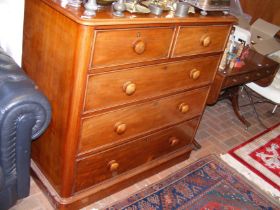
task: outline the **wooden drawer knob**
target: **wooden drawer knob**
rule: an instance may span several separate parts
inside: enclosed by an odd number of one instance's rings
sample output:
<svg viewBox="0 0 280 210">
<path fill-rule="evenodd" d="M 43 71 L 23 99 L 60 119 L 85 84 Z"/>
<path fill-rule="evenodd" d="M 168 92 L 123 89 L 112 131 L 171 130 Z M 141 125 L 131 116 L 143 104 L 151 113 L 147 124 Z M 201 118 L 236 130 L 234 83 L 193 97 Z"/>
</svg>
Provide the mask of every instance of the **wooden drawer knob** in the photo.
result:
<svg viewBox="0 0 280 210">
<path fill-rule="evenodd" d="M 189 110 L 189 105 L 185 104 L 186 103 L 181 103 L 179 106 L 179 111 L 182 113 L 187 113 Z"/>
<path fill-rule="evenodd" d="M 128 95 L 132 95 L 136 90 L 136 85 L 133 83 L 129 81 L 127 82 L 123 85 L 123 91 Z"/>
<path fill-rule="evenodd" d="M 201 73 L 200 70 L 194 69 L 192 69 L 190 73 L 190 78 L 194 80 L 197 80 L 200 76 Z"/>
<path fill-rule="evenodd" d="M 200 41 L 201 41 L 201 45 L 204 47 L 208 47 L 211 43 L 211 39 L 210 36 L 206 35 L 202 37 Z"/>
<path fill-rule="evenodd" d="M 113 172 L 117 171 L 119 167 L 119 162 L 118 164 L 115 160 L 111 160 L 108 164 L 110 171 Z"/>
<path fill-rule="evenodd" d="M 178 144 L 179 143 L 179 139 L 178 139 L 175 137 L 171 137 L 169 140 L 169 144 L 172 146 L 174 146 Z"/>
<path fill-rule="evenodd" d="M 117 122 L 115 125 L 115 129 L 114 129 L 117 134 L 123 134 L 126 130 L 126 124 L 125 124 L 121 122 Z"/>
<path fill-rule="evenodd" d="M 136 41 L 133 47 L 134 52 L 138 54 L 142 54 L 145 50 L 146 45 L 144 41 L 140 40 Z"/>
</svg>

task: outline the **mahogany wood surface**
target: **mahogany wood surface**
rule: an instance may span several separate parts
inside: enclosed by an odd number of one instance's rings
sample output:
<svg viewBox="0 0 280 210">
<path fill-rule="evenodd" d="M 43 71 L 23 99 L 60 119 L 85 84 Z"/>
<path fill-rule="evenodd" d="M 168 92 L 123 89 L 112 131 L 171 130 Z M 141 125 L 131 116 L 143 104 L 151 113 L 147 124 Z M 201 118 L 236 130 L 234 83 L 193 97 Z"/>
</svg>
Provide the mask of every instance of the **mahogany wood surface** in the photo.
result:
<svg viewBox="0 0 280 210">
<path fill-rule="evenodd" d="M 66 137 L 71 130 L 68 129 L 70 118 L 71 99 L 74 86 L 73 80 L 75 74 L 80 73 L 73 68 L 77 51 L 76 47 L 78 36 L 78 29 L 79 25 L 52 9 L 38 1 L 26 1 L 26 4 L 23 41 L 23 60 L 22 64 L 23 68 L 27 73 L 36 83 L 48 98 L 51 103 L 52 111 L 52 119 L 49 127 L 42 137 L 38 141 L 34 141 L 32 145 L 32 159 L 37 162 L 41 169 L 46 175 L 57 191 L 61 192 L 61 186 L 63 174 L 64 157 L 64 148 L 67 144 L 70 151 L 71 147 L 70 140 Z M 61 31 L 67 31 L 67 35 L 61 33 Z M 68 163 L 73 166 L 73 161 Z"/>
<path fill-rule="evenodd" d="M 113 66 L 123 64 L 141 62 L 149 60 L 156 60 L 166 58 L 168 57 L 172 39 L 174 32 L 174 27 L 160 27 L 158 28 L 144 28 L 130 29 L 108 30 L 98 30 L 95 32 L 95 36 L 93 49 L 92 68 L 95 68 L 109 66 Z"/>
<path fill-rule="evenodd" d="M 171 57 L 175 57 L 187 55 L 197 54 L 209 52 L 218 52 L 223 50 L 227 39 L 227 35 L 229 31 L 230 27 L 227 25 L 218 26 L 214 25 L 215 26 L 194 26 L 180 27 L 177 39 L 175 44 L 174 51 Z"/>
<path fill-rule="evenodd" d="M 78 191 L 86 188 L 112 177 L 118 176 L 118 175 L 157 158 L 176 150 L 191 143 L 198 121 L 197 117 L 196 119 L 190 121 L 153 134 L 127 143 L 99 153 L 84 159 L 78 160 L 77 167 L 77 173 L 75 191 Z M 113 170 L 110 166 L 110 164 L 113 160 L 120 165 Z"/>
<path fill-rule="evenodd" d="M 112 143 L 152 130 L 172 124 L 174 124 L 199 115 L 203 110 L 206 98 L 208 94 L 208 86 L 200 89 L 197 89 L 157 100 L 150 101 L 142 104 L 139 104 L 110 112 L 93 116 L 89 118 L 83 119 L 81 131 L 81 137 L 79 149 L 79 152 L 85 152 L 100 146 Z M 115 131 L 117 123 L 122 123 L 126 125 L 126 128 L 124 132 L 118 133 Z M 189 106 L 189 110 L 184 113 L 178 108 L 183 102 Z"/>
<path fill-rule="evenodd" d="M 249 55 L 245 58 L 243 67 L 237 68 L 227 68 L 223 70 L 218 71 L 213 84 L 211 87 L 210 93 L 207 100 L 207 104 L 213 104 L 217 101 L 220 94 L 221 90 L 231 87 L 235 86 L 239 86 L 250 82 L 254 82 L 264 87 L 269 85 L 273 80 L 278 68 L 279 64 L 265 56 L 264 56 L 253 50 L 249 50 Z"/>
<path fill-rule="evenodd" d="M 217 73 L 214 80 L 213 84 L 211 86 L 211 90 L 210 88 L 209 94 L 207 99 L 207 103 L 208 105 L 212 105 L 216 103 L 220 95 L 222 88 L 223 83 L 224 81 L 224 77 L 220 75 L 222 74 Z"/>
<path fill-rule="evenodd" d="M 278 0 L 264 0 L 266 1 L 260 0 L 253 0 L 255 1 L 249 0 L 240 0 L 241 5 L 243 10 L 243 12 L 248 14 L 252 17 L 251 22 L 252 23 L 259 18 L 261 18 L 269 22 L 277 25 L 280 26 L 280 1 Z"/>
<path fill-rule="evenodd" d="M 238 75 L 228 76 L 227 77 L 224 83 L 223 88 L 225 88 L 238 85 L 243 84 L 261 79 L 271 75 L 273 75 L 277 72 L 276 71 L 275 67 L 270 67 L 268 68 L 261 68 L 251 69 L 254 70 L 254 71 Z M 270 80 L 266 86 L 269 85 L 272 81 L 273 79 L 271 81 Z"/>
<path fill-rule="evenodd" d="M 248 128 L 251 125 L 239 111 L 239 105 L 238 101 L 239 95 L 239 86 L 243 85 L 250 82 L 254 82 L 264 87 L 265 87 L 271 84 L 277 72 L 279 65 L 278 63 L 252 50 L 249 50 L 249 54 L 244 60 L 244 64 L 242 67 L 228 68 L 219 71 L 215 78 L 214 83 L 211 88 L 210 93 L 207 100 L 207 104 L 214 104 L 217 100 L 226 99 L 230 100 L 234 111 L 239 120 Z M 219 93 L 224 90 L 222 94 Z"/>
<path fill-rule="evenodd" d="M 157 19 L 152 15 L 131 15 L 126 12 L 123 18 L 112 17 L 110 9 L 98 11 L 96 17 L 87 19 L 82 16 L 84 8 L 74 9 L 68 6 L 62 7 L 59 0 L 25 0 L 25 13 L 23 55 L 23 68 L 50 100 L 53 114 L 51 123 L 45 134 L 32 144 L 32 154 L 33 170 L 40 183 L 57 208 L 64 209 L 75 209 L 80 208 L 115 192 L 188 157 L 193 147 L 193 138 L 197 129 L 216 70 L 231 26 L 236 19 L 231 16 L 226 16 L 217 13 L 204 17 L 198 14 L 182 18 L 167 18 L 165 14 Z M 195 51 L 195 46 L 191 49 L 179 47 L 185 41 L 180 34 L 179 27 L 199 27 L 203 38 L 200 43 L 210 50 Z M 136 151 L 144 154 L 134 161 L 124 162 Z M 181 48 L 182 55 L 175 57 L 170 54 Z M 218 37 L 212 39 L 212 28 Z M 215 40 L 219 40 L 222 44 L 218 46 Z M 185 36 L 196 37 L 186 32 Z M 109 164 L 104 169 L 103 164 Z M 216 27 L 225 29 L 220 31 Z M 109 176 L 107 171 L 108 167 L 110 171 Z"/>
<path fill-rule="evenodd" d="M 98 28 L 106 28 L 106 26 L 112 27 L 112 26 L 116 27 L 120 26 L 125 28 L 134 27 L 139 24 L 157 24 L 161 25 L 163 24 L 167 25 L 174 24 L 192 24 L 198 25 L 205 24 L 218 23 L 231 24 L 237 21 L 235 17 L 229 15 L 225 15 L 221 12 L 212 12 L 211 15 L 206 16 L 202 16 L 197 13 L 184 18 L 176 17 L 171 15 L 167 13 L 163 13 L 160 17 L 156 17 L 152 14 L 132 14 L 128 12 L 124 12 L 124 17 L 120 18 L 112 15 L 111 7 L 106 7 L 98 12 L 94 18 L 89 18 L 84 16 L 84 7 L 76 8 L 69 6 L 63 7 L 60 5 L 61 1 L 59 0 L 40 0 L 69 18 L 80 24 L 85 25 L 94 26 L 98 26 Z"/>
<path fill-rule="evenodd" d="M 135 184 L 136 182 L 148 177 L 182 161 L 188 159 L 193 148 L 193 144 L 190 144 L 176 151 L 163 156 L 156 161 L 151 161 L 141 167 L 137 167 L 129 173 L 125 173 L 115 178 L 110 179 L 105 181 L 85 190 L 78 193 L 73 194 L 73 196 L 66 198 L 60 197 L 54 189 L 49 185 L 48 181 L 40 171 L 34 163 L 32 166 L 32 174 L 35 180 L 49 199 L 51 203 L 56 209 L 66 210 L 76 210 L 86 205 L 94 202 L 101 199 L 106 195 L 110 195 L 115 192 L 128 186 Z"/>
<path fill-rule="evenodd" d="M 250 49 L 248 54 L 249 55 L 245 57 L 243 66 L 239 68 L 228 68 L 224 71 L 226 72 L 220 72 L 224 75 L 231 76 L 249 73 L 253 72 L 256 73 L 258 73 L 254 71 L 257 70 L 255 71 L 262 70 L 266 70 L 270 68 L 275 68 L 279 65 L 278 64 L 277 62 L 272 60 L 266 56 L 262 55 L 259 53 L 251 49 Z"/>
<path fill-rule="evenodd" d="M 174 63 L 166 63 L 157 65 L 153 65 L 137 68 L 133 68 L 104 74 L 90 75 L 88 81 L 84 111 L 105 109 L 107 108 L 116 106 L 157 96 L 171 93 L 180 90 L 184 90 L 204 86 L 210 83 L 215 75 L 220 56 L 208 56 L 210 57 L 196 58 Z M 130 94 L 125 93 L 124 86 L 129 82 L 134 85 L 135 91 Z M 191 71 L 196 70 L 200 72 L 199 78 L 192 78 Z"/>
</svg>

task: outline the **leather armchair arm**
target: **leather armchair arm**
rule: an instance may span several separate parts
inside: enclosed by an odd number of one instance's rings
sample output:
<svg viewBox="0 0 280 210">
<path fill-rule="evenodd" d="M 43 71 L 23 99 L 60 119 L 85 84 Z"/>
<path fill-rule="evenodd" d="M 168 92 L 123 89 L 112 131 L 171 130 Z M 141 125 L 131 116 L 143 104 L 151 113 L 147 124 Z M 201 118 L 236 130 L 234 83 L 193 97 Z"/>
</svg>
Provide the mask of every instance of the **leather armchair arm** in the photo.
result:
<svg viewBox="0 0 280 210">
<path fill-rule="evenodd" d="M 38 89 L 31 79 L 24 73 L 22 69 L 15 64 L 13 60 L 0 49 L 0 166 L 4 175 L 5 185 L 6 185 L 16 179 L 17 181 L 17 192 L 19 198 L 24 197 L 29 194 L 29 187 L 25 187 L 29 184 L 30 149 L 31 140 L 35 139 L 41 135 L 47 127 L 50 121 L 51 115 L 51 109 L 47 99 Z"/>
</svg>

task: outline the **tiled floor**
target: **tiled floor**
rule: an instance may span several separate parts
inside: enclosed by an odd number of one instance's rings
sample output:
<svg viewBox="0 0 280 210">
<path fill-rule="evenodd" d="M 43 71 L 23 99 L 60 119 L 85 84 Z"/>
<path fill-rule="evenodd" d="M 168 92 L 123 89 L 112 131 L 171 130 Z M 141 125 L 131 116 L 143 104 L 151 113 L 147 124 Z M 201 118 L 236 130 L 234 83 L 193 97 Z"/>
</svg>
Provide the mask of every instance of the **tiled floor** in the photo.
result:
<svg viewBox="0 0 280 210">
<path fill-rule="evenodd" d="M 138 183 L 93 204 L 87 207 L 83 208 L 84 210 L 95 209 L 101 209 L 106 206 L 133 193 L 146 186 L 165 177 L 171 173 L 187 165 L 205 155 L 212 153 L 218 154 L 225 153 L 230 149 L 266 129 L 260 125 L 255 116 L 252 107 L 248 106 L 242 107 L 241 111 L 252 125 L 247 131 L 243 124 L 236 118 L 228 101 L 224 100 L 219 102 L 213 106 L 208 106 L 205 111 L 196 136 L 197 141 L 202 145 L 202 149 L 197 151 L 193 151 L 189 159 Z M 34 182 L 35 181 L 31 180 L 31 192 L 30 196 L 18 202 L 11 210 L 49 210 L 53 209 L 43 194 Z M 263 104 L 257 104 L 257 110 L 263 120 L 264 124 L 268 127 L 280 122 L 280 108 L 277 109 L 275 114 L 271 113 L 273 106 L 270 104 L 261 103 Z M 241 99 L 241 104 L 245 104 L 248 100 L 244 95 Z"/>
</svg>

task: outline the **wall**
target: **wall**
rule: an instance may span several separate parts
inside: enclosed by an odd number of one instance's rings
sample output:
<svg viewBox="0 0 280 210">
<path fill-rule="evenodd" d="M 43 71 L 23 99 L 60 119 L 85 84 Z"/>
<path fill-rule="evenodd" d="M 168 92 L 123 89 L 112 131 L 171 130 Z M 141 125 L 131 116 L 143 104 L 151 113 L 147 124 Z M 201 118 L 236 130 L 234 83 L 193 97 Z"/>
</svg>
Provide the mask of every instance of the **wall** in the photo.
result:
<svg viewBox="0 0 280 210">
<path fill-rule="evenodd" d="M 23 25 L 24 13 L 24 0 L 0 0 L 0 45 L 4 50 L 8 54 L 12 57 L 13 57 L 17 64 L 21 66 L 22 44 Z"/>
<path fill-rule="evenodd" d="M 241 6 L 242 4 L 243 11 L 253 17 L 251 23 L 255 21 L 257 18 L 261 18 L 269 22 L 277 25 L 280 26 L 280 0 L 240 0 Z"/>
</svg>

